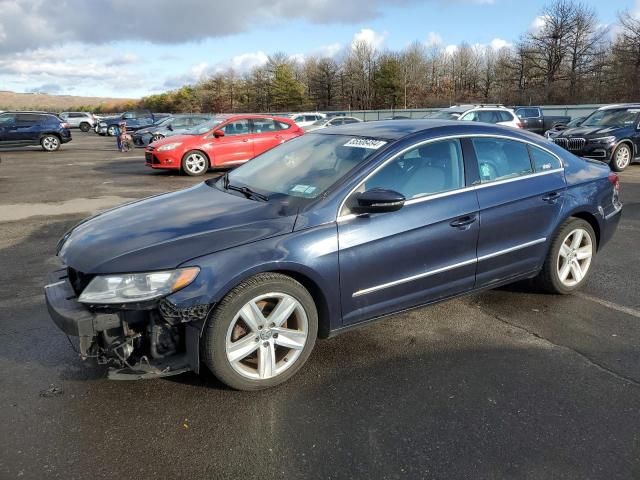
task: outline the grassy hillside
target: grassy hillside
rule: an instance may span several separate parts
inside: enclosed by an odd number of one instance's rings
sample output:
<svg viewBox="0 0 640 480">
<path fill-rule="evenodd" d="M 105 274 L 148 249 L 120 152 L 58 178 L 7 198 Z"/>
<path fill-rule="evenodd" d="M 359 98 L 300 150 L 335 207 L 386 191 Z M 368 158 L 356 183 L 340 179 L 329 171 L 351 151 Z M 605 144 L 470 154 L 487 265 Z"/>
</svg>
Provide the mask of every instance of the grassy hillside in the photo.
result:
<svg viewBox="0 0 640 480">
<path fill-rule="evenodd" d="M 7 91 L 0 91 L 0 110 L 37 110 L 54 111 L 58 112 L 68 110 L 78 110 L 76 109 L 103 111 L 107 112 L 112 111 L 121 111 L 133 107 L 138 103 L 138 99 L 122 99 L 98 97 L 87 97 L 64 95 L 53 95 L 36 93 L 32 94 L 24 93 L 18 93 Z"/>
</svg>

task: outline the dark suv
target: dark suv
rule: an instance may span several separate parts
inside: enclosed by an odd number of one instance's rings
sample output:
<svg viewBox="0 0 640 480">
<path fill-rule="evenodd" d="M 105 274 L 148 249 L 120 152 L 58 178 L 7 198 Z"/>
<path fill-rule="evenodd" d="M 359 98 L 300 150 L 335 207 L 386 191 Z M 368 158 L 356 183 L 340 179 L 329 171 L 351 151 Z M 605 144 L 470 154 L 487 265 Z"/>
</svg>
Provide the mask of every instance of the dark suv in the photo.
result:
<svg viewBox="0 0 640 480">
<path fill-rule="evenodd" d="M 71 141 L 71 135 L 68 124 L 61 120 L 57 115 L 40 112 L 5 112 L 0 115 L 0 147 L 11 147 L 40 145 L 46 151 L 55 151 L 59 149 L 61 144 Z"/>
<path fill-rule="evenodd" d="M 623 171 L 631 162 L 640 160 L 640 104 L 621 104 L 603 107 L 597 110 L 583 120 L 579 127 L 566 129 L 552 139 L 555 143 L 579 156 L 595 159 L 608 163 L 614 171 Z"/>
</svg>

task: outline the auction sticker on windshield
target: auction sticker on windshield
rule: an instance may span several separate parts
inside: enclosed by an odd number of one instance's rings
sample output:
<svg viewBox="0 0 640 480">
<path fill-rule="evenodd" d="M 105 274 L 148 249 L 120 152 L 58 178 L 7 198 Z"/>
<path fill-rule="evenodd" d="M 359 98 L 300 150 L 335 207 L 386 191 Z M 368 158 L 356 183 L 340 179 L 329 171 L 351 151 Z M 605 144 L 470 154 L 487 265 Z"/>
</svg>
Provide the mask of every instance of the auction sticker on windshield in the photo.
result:
<svg viewBox="0 0 640 480">
<path fill-rule="evenodd" d="M 371 139 L 359 138 L 353 138 L 347 142 L 344 146 L 349 147 L 372 149 L 377 150 L 388 143 L 385 141 Z"/>
</svg>

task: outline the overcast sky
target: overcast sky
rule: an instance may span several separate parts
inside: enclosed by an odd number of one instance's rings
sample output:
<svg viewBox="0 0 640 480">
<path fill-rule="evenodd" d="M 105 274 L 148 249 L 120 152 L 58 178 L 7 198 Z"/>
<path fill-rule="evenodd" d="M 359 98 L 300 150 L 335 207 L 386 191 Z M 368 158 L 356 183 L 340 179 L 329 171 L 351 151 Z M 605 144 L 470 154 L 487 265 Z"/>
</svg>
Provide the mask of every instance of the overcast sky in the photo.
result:
<svg viewBox="0 0 640 480">
<path fill-rule="evenodd" d="M 371 42 L 380 48 L 399 50 L 414 40 L 427 44 L 440 43 L 449 49 L 462 42 L 500 47 L 511 44 L 525 31 L 534 27 L 545 0 L 269 0 L 99 0 L 0 0 L 0 89 L 20 92 L 43 91 L 48 93 L 97 96 L 137 97 L 163 91 L 196 81 L 204 75 L 231 66 L 240 73 L 265 62 L 269 54 L 282 51 L 295 58 L 321 54 L 339 56 L 356 39 Z M 583 0 L 595 8 L 603 24 L 614 24 L 617 13 L 627 8 L 640 15 L 640 0 Z"/>
</svg>

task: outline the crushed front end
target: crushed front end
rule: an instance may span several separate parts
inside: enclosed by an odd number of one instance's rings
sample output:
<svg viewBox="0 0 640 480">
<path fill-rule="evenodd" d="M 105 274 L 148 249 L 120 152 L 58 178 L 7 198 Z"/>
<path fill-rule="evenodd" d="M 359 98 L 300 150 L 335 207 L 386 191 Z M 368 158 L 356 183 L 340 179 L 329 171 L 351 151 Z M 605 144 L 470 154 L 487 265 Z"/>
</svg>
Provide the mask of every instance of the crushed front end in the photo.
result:
<svg viewBox="0 0 640 480">
<path fill-rule="evenodd" d="M 152 378 L 174 375 L 188 371 L 199 371 L 199 341 L 202 328 L 211 308 L 209 304 L 180 309 L 164 296 L 139 302 L 106 304 L 98 302 L 79 301 L 96 276 L 83 274 L 71 268 L 61 268 L 49 274 L 45 285 L 45 296 L 48 309 L 53 321 L 66 335 L 79 337 L 79 353 L 82 359 L 94 359 L 97 363 L 109 366 L 109 378 L 124 380 Z"/>
</svg>

